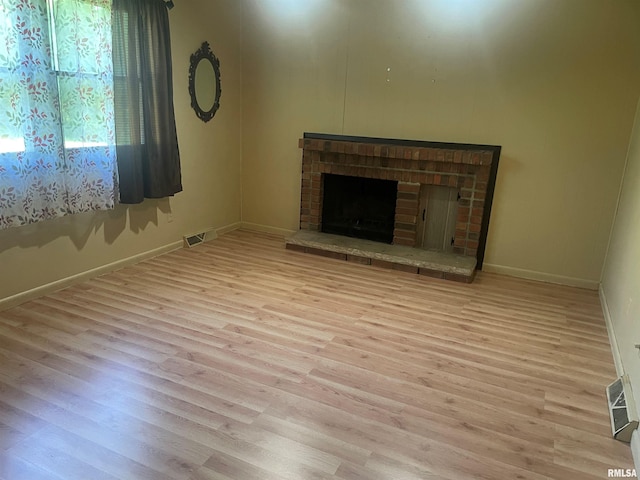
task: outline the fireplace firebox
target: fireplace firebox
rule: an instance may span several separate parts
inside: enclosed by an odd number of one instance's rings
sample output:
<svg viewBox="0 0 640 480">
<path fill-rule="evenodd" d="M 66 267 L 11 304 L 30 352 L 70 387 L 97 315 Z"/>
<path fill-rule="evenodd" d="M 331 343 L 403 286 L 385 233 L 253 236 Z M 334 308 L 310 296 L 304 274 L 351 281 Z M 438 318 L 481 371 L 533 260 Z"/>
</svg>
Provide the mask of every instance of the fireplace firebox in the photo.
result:
<svg viewBox="0 0 640 480">
<path fill-rule="evenodd" d="M 350 176 L 326 174 L 324 178 L 324 189 L 322 211 L 322 222 L 321 227 L 323 232 L 336 234 L 388 243 L 392 243 L 393 239 L 395 214 L 397 195 L 397 181 Z"/>
</svg>

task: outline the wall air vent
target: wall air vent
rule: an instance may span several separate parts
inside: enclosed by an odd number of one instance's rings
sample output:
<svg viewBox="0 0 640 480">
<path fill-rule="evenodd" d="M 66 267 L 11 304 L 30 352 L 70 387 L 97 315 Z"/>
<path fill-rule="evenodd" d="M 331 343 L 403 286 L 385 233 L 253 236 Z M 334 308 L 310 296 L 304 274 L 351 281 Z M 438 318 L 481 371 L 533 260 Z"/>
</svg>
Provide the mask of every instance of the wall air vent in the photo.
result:
<svg viewBox="0 0 640 480">
<path fill-rule="evenodd" d="M 630 383 L 627 375 L 623 375 L 608 386 L 606 390 L 613 436 L 617 440 L 629 443 L 633 432 L 638 426 L 638 417 L 635 408 L 635 404 L 632 395 Z"/>
<path fill-rule="evenodd" d="M 191 248 L 199 244 L 204 242 L 206 238 L 206 232 L 196 234 L 192 235 L 183 237 L 184 239 L 184 243 L 186 248 Z"/>
</svg>

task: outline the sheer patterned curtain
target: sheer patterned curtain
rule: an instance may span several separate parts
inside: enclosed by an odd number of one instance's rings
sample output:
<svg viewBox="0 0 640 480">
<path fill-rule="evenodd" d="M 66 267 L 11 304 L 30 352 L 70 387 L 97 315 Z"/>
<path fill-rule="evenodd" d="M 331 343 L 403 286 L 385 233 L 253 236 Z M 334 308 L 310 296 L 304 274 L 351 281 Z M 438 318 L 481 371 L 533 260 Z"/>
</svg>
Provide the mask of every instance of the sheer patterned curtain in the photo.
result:
<svg viewBox="0 0 640 480">
<path fill-rule="evenodd" d="M 182 190 L 180 163 L 173 103 L 171 49 L 168 14 L 164 0 L 113 0 L 113 52 L 117 150 L 120 192 L 120 202 L 125 203 L 140 203 L 146 198 L 159 198 L 173 195 Z"/>
<path fill-rule="evenodd" d="M 111 56 L 111 0 L 0 0 L 0 228 L 27 224 L 63 215 L 93 210 L 113 208 L 117 197 L 113 95 L 113 72 Z"/>
</svg>

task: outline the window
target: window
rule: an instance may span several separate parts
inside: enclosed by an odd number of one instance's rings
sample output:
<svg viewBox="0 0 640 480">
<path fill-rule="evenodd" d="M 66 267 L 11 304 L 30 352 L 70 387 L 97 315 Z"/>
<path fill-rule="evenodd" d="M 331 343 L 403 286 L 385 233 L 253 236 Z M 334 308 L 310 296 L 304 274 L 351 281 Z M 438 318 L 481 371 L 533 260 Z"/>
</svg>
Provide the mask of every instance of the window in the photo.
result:
<svg viewBox="0 0 640 480">
<path fill-rule="evenodd" d="M 18 52 L 17 39 L 12 33 L 12 28 L 15 21 L 15 15 L 12 19 L 8 6 L 3 2 L 0 5 L 0 113 L 5 114 L 0 132 L 0 153 L 24 151 L 24 142 L 20 128 L 21 123 L 20 116 L 16 110 L 16 105 L 19 99 L 17 92 L 17 83 L 19 79 L 11 76 L 11 72 L 18 66 Z"/>
<path fill-rule="evenodd" d="M 0 228 L 22 225 L 76 212 L 113 208 L 115 202 L 138 203 L 145 199 L 166 197 L 182 190 L 179 155 L 173 105 L 172 73 L 168 16 L 163 0 L 0 0 Z M 114 64 L 117 73 L 114 84 Z"/>
<path fill-rule="evenodd" d="M 57 75 L 65 148 L 77 148 L 108 145 L 109 141 L 113 142 L 113 135 L 109 136 L 109 129 L 113 129 L 112 73 L 111 58 L 95 54 L 104 50 L 111 51 L 111 9 L 109 3 L 83 0 L 48 0 L 49 20 L 51 28 L 52 63 Z"/>
<path fill-rule="evenodd" d="M 0 7 L 0 122 L 0 228 L 21 225 L 73 213 L 114 207 L 116 198 L 116 173 L 111 46 L 111 0 L 2 0 Z"/>
</svg>

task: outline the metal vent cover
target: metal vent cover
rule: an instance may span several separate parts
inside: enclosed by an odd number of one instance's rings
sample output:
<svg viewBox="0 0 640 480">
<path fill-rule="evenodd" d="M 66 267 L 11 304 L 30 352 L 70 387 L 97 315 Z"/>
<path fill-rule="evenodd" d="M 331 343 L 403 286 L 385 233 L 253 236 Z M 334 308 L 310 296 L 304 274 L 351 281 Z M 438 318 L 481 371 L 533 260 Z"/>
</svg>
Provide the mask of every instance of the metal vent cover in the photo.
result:
<svg viewBox="0 0 640 480">
<path fill-rule="evenodd" d="M 196 234 L 182 237 L 184 238 L 184 243 L 187 248 L 191 248 L 199 244 L 204 242 L 206 238 L 206 232 Z"/>
<path fill-rule="evenodd" d="M 613 437 L 618 440 L 629 443 L 633 432 L 638 426 L 638 418 L 635 409 L 628 376 L 624 375 L 606 387 L 606 390 Z"/>
</svg>

